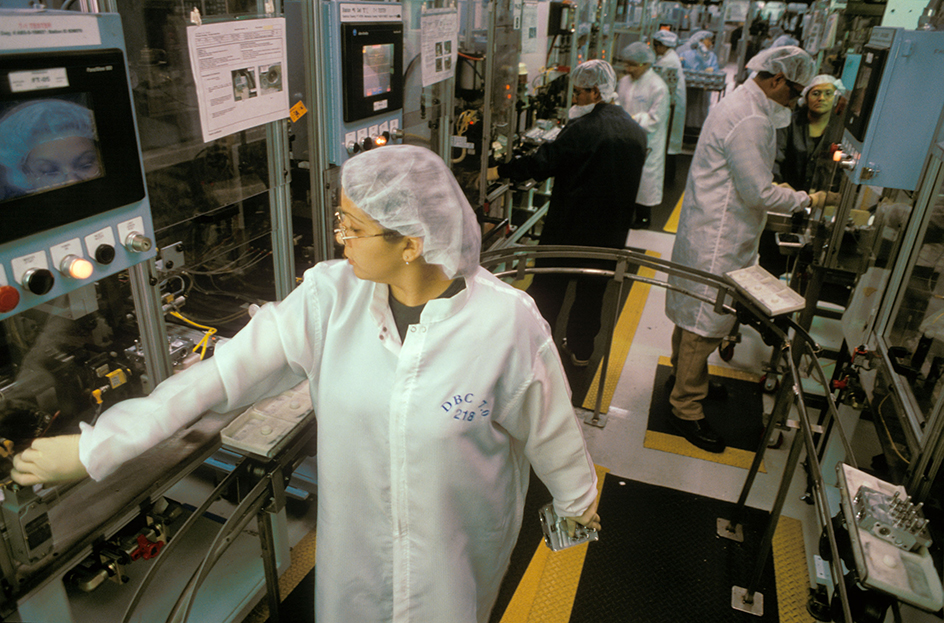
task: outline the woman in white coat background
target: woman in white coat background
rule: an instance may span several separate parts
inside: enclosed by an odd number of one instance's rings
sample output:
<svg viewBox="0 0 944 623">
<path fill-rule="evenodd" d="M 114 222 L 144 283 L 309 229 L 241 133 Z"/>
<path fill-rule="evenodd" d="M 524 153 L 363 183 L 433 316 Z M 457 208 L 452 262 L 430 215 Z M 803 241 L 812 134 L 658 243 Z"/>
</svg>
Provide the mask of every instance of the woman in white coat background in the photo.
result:
<svg viewBox="0 0 944 623">
<path fill-rule="evenodd" d="M 652 45 L 657 59 L 653 66 L 668 69 L 674 69 L 677 77 L 674 93 L 674 110 L 670 108 L 669 137 L 666 151 L 667 155 L 666 172 L 670 179 L 674 179 L 674 163 L 672 157 L 682 153 L 686 112 L 686 85 L 681 60 L 675 49 L 678 43 L 678 35 L 668 30 L 658 30 L 652 34 Z"/>
<path fill-rule="evenodd" d="M 277 394 L 307 379 L 318 423 L 317 446 L 318 493 L 315 617 L 319 623 L 401 621 L 486 622 L 494 603 L 518 535 L 532 465 L 552 494 L 557 513 L 598 529 L 597 480 L 550 331 L 531 299 L 479 267 L 480 231 L 473 212 L 448 168 L 431 150 L 412 146 L 392 146 L 360 154 L 344 164 L 338 236 L 348 259 L 322 262 L 308 270 L 301 285 L 282 302 L 264 305 L 246 327 L 208 359 L 160 384 L 150 396 L 125 401 L 103 413 L 94 427 L 82 423 L 80 435 L 39 439 L 14 460 L 13 478 L 22 485 L 91 476 L 98 480 L 210 409 L 226 412 Z"/>
<path fill-rule="evenodd" d="M 647 154 L 636 199 L 635 216 L 632 227 L 638 229 L 649 228 L 652 206 L 657 206 L 662 202 L 669 109 L 669 90 L 661 77 L 651 70 L 655 57 L 654 52 L 644 42 L 635 42 L 622 49 L 620 58 L 627 74 L 618 81 L 617 90 L 620 106 L 647 132 Z"/>
</svg>

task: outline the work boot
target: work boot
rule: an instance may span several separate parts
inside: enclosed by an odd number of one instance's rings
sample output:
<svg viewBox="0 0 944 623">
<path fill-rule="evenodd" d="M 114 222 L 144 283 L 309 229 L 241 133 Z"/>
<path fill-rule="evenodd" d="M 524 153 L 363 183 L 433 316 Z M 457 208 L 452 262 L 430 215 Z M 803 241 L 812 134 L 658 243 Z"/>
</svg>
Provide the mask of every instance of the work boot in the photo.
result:
<svg viewBox="0 0 944 623">
<path fill-rule="evenodd" d="M 710 426 L 705 418 L 694 420 L 683 420 L 673 415 L 670 419 L 672 426 L 680 433 L 691 443 L 697 447 L 711 453 L 719 453 L 723 452 L 726 446 L 724 441 Z"/>
</svg>

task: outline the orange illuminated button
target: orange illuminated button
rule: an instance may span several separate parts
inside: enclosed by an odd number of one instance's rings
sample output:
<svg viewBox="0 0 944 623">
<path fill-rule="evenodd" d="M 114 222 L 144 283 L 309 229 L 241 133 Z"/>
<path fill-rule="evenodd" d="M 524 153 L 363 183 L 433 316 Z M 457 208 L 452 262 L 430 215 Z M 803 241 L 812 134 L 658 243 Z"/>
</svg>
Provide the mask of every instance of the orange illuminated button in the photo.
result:
<svg viewBox="0 0 944 623">
<path fill-rule="evenodd" d="M 68 276 L 78 280 L 83 280 L 88 278 L 94 273 L 94 266 L 89 260 L 73 255 L 68 255 L 60 262 L 60 272 Z"/>
<path fill-rule="evenodd" d="M 5 285 L 0 287 L 0 313 L 5 313 L 11 311 L 18 305 L 20 298 L 19 292 L 14 286 Z"/>
</svg>

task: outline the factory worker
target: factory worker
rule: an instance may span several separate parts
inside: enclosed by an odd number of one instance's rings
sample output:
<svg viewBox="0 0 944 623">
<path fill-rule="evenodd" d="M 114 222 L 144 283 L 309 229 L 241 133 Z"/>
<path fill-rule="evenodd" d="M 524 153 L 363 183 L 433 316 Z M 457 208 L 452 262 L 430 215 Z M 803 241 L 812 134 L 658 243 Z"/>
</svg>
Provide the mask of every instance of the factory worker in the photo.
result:
<svg viewBox="0 0 944 623">
<path fill-rule="evenodd" d="M 695 32 L 679 51 L 680 60 L 685 71 L 714 72 L 720 71 L 718 60 L 713 48 L 714 33 L 703 30 Z M 685 125 L 692 128 L 701 128 L 705 122 L 711 103 L 711 92 L 705 89 L 691 86 L 693 81 L 688 79 L 686 91 L 686 116 Z"/>
<path fill-rule="evenodd" d="M 665 30 L 658 30 L 652 36 L 652 43 L 657 59 L 654 66 L 668 68 L 676 70 L 677 82 L 674 90 L 675 104 L 671 114 L 670 129 L 667 151 L 668 156 L 681 154 L 686 112 L 686 90 L 684 74 L 679 56 L 675 49 L 678 43 L 678 37 L 675 33 Z"/>
<path fill-rule="evenodd" d="M 96 142 L 96 135 L 91 112 L 83 106 L 69 101 L 57 99 L 30 100 L 13 108 L 0 117 L 0 165 L 4 170 L 8 193 L 15 196 L 97 178 L 103 174 Z"/>
<path fill-rule="evenodd" d="M 646 155 L 646 133 L 615 101 L 617 80 L 613 67 L 604 60 L 590 60 L 579 65 L 572 71 L 573 105 L 568 111 L 569 121 L 554 141 L 542 145 L 532 154 L 521 156 L 489 170 L 489 178 L 506 177 L 516 181 L 554 179 L 550 203 L 540 236 L 540 245 L 577 245 L 623 249 L 633 218 L 633 211 Z M 574 306 L 570 311 L 564 353 L 576 367 L 585 367 L 594 349 L 594 338 L 601 327 L 600 316 L 605 280 L 579 279 L 577 283 L 578 291 Z M 554 327 L 562 305 L 567 285 L 572 275 L 536 275 L 529 290 L 545 318 Z M 583 404 L 579 393 L 575 397 L 576 404 Z"/>
<path fill-rule="evenodd" d="M 720 70 L 717 56 L 713 50 L 715 33 L 705 30 L 694 32 L 678 53 L 685 69 L 711 72 Z"/>
<path fill-rule="evenodd" d="M 798 47 L 781 47 L 764 51 L 753 57 L 746 67 L 759 73 L 721 100 L 710 112 L 703 128 L 691 164 L 671 261 L 722 276 L 727 272 L 756 264 L 758 241 L 769 211 L 789 213 L 826 203 L 826 192 L 810 194 L 774 185 L 772 171 L 776 150 L 776 129 L 790 124 L 791 110 L 813 74 L 813 59 Z M 726 444 L 705 419 L 701 401 L 708 396 L 708 357 L 731 331 L 735 317 L 715 313 L 712 306 L 671 289 L 666 292 L 665 314 L 676 324 L 672 340 L 672 362 L 675 378 L 670 397 L 673 426 L 693 444 L 710 452 L 722 452 Z M 711 288 L 670 275 L 671 285 L 709 297 Z"/>
<path fill-rule="evenodd" d="M 646 131 L 648 149 L 636 202 L 633 228 L 646 229 L 650 224 L 652 206 L 658 206 L 662 201 L 665 161 L 666 136 L 668 127 L 669 107 L 669 90 L 662 78 L 650 69 L 656 57 L 651 48 L 643 42 L 635 42 L 622 49 L 620 57 L 627 75 L 620 79 L 617 89 L 620 106 Z"/>
<path fill-rule="evenodd" d="M 14 460 L 16 482 L 27 483 L 87 472 L 98 480 L 210 409 L 223 411 L 240 408 L 308 380 L 317 420 L 318 534 L 315 599 L 317 622 L 420 621 L 487 622 L 518 535 L 531 466 L 551 491 L 557 513 L 598 529 L 596 476 L 548 328 L 529 297 L 479 268 L 480 230 L 472 210 L 448 168 L 431 150 L 413 146 L 390 146 L 352 157 L 343 167 L 338 240 L 343 243 L 346 260 L 321 262 L 306 272 L 303 283 L 282 302 L 265 305 L 233 339 L 218 348 L 215 356 L 160 384 L 150 396 L 122 402 L 104 413 L 94 426 L 83 425 L 80 436 L 40 439 Z"/>
<path fill-rule="evenodd" d="M 823 73 L 815 77 L 804 90 L 793 113 L 791 122 L 787 127 L 778 130 L 778 152 L 775 162 L 774 181 L 787 183 L 796 190 L 833 190 L 827 187 L 832 160 L 831 145 L 840 143 L 843 135 L 843 118 L 837 111 L 845 89 L 840 79 Z"/>
<path fill-rule="evenodd" d="M 833 145 L 841 143 L 844 129 L 842 116 L 838 111 L 844 89 L 841 80 L 832 76 L 824 74 L 814 77 L 802 93 L 789 125 L 777 130 L 777 153 L 773 170 L 774 183 L 786 183 L 795 190 L 811 191 L 816 190 L 837 190 L 841 176 L 833 176 L 836 165 L 832 160 Z M 780 253 L 774 232 L 765 230 L 762 234 L 760 244 L 760 264 L 771 273 L 779 276 L 787 271 L 787 256 Z"/>
</svg>

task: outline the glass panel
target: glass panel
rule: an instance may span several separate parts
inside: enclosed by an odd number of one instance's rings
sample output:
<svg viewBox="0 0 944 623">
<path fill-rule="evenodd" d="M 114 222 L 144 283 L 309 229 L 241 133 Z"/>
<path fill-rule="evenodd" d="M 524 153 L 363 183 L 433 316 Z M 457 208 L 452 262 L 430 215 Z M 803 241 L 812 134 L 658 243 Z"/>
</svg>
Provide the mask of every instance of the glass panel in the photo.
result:
<svg viewBox="0 0 944 623">
<path fill-rule="evenodd" d="M 119 3 L 124 28 L 133 95 L 144 160 L 147 183 L 156 229 L 160 230 L 183 220 L 207 213 L 262 192 L 268 188 L 265 131 L 262 126 L 205 144 L 202 138 L 195 89 L 189 61 L 186 33 L 191 5 L 156 1 Z M 257 3 L 217 0 L 204 2 L 205 15 L 227 15 L 244 14 Z"/>
<path fill-rule="evenodd" d="M 944 367 L 944 281 L 939 278 L 944 265 L 944 174 L 940 174 L 936 183 L 936 189 L 931 199 L 924 230 L 912 255 L 912 267 L 903 282 L 903 291 L 897 315 L 887 337 L 890 346 L 889 350 L 897 371 L 907 379 L 925 420 L 929 417 L 941 392 Z"/>
</svg>

